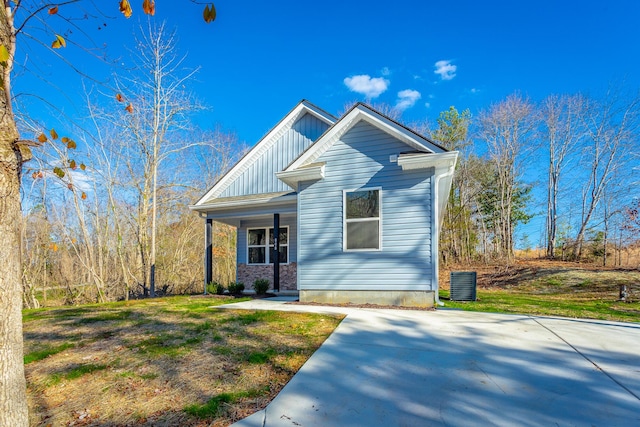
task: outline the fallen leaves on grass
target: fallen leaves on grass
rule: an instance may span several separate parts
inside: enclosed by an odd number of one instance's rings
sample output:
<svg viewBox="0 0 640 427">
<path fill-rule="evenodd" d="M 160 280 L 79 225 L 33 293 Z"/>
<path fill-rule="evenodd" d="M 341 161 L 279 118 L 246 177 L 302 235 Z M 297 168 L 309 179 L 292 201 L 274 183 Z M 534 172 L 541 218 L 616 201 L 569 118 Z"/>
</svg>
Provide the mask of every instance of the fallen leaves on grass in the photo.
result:
<svg viewBox="0 0 640 427">
<path fill-rule="evenodd" d="M 26 367 L 31 425 L 120 425 L 124 426 L 155 425 L 227 425 L 265 407 L 339 323 L 341 317 L 302 313 L 219 310 L 212 306 L 225 300 L 177 297 L 51 310 L 29 310 L 24 314 L 25 355 L 32 360 Z"/>
</svg>

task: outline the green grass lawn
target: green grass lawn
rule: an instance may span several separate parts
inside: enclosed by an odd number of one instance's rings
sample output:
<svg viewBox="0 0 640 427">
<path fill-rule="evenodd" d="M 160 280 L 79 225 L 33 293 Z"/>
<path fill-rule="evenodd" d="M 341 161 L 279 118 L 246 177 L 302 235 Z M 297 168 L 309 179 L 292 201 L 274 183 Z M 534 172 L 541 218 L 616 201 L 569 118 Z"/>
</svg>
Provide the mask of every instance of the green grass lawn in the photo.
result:
<svg viewBox="0 0 640 427">
<path fill-rule="evenodd" d="M 502 290 L 478 290 L 477 295 L 478 300 L 474 302 L 467 302 L 449 301 L 449 290 L 440 290 L 440 297 L 446 308 L 454 308 L 470 311 L 541 315 L 618 321 L 633 322 L 640 322 L 640 302 L 627 303 L 611 300 L 599 300 L 570 297 L 566 295 L 534 295 Z"/>
<path fill-rule="evenodd" d="M 450 293 L 448 288 L 441 289 L 439 295 L 446 308 L 454 308 L 471 311 L 496 312 L 555 316 L 633 322 L 640 322 L 640 272 L 632 270 L 628 271 L 602 270 L 589 270 L 565 268 L 520 268 L 508 273 L 483 276 L 483 285 L 477 287 L 477 302 L 458 302 L 449 300 Z M 633 292 L 628 302 L 619 301 L 619 287 L 622 283 L 628 285 Z"/>
<path fill-rule="evenodd" d="M 113 303 L 30 310 L 24 310 L 25 362 L 31 425 L 178 425 L 183 426 L 228 425 L 266 406 L 338 325 L 342 317 L 315 314 L 268 311 L 222 310 L 215 306 L 239 300 L 197 296 L 179 296 Z"/>
</svg>

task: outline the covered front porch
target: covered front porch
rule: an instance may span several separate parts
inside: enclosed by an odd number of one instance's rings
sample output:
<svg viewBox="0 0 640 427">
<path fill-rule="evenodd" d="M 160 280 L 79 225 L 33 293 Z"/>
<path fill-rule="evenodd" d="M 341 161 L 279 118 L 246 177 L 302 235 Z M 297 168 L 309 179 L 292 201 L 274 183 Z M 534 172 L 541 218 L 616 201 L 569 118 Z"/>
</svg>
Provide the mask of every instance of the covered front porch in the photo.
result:
<svg viewBox="0 0 640 427">
<path fill-rule="evenodd" d="M 204 285 L 214 281 L 213 273 L 214 269 L 213 240 L 216 221 L 236 228 L 236 281 L 244 283 L 245 289 L 252 291 L 255 279 L 266 279 L 270 282 L 269 291 L 279 293 L 297 293 L 297 194 L 288 192 L 237 197 L 221 198 L 197 209 L 205 221 Z"/>
</svg>

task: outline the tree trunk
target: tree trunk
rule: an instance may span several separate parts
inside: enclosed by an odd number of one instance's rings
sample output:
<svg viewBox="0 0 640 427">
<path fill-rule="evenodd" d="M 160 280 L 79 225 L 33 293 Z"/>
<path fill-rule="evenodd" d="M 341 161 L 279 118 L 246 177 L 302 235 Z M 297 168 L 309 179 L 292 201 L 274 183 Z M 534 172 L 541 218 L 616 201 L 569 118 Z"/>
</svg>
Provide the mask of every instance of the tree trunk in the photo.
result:
<svg viewBox="0 0 640 427">
<path fill-rule="evenodd" d="M 555 173 L 556 166 L 555 163 L 555 138 L 552 136 L 549 141 L 550 157 L 548 178 L 547 199 L 547 221 L 546 225 L 547 239 L 547 243 L 546 256 L 551 259 L 555 258 L 556 223 L 557 222 L 556 211 L 557 181 Z"/>
<path fill-rule="evenodd" d="M 21 258 L 21 228 L 22 221 L 20 191 L 20 177 L 22 162 L 28 160 L 26 148 L 24 155 L 16 144 L 19 137 L 11 105 L 10 76 L 15 45 L 12 11 L 5 1 L 5 7 L 0 10 L 0 43 L 9 49 L 10 58 L 2 68 L 2 84 L 0 88 L 0 258 L 0 324 L 0 426 L 22 427 L 28 425 L 28 413 L 23 358 Z"/>
<path fill-rule="evenodd" d="M 6 103 L 0 121 L 0 261 L 0 333 L 0 426 L 28 426 L 26 390 L 23 361 L 22 306 L 21 261 L 20 236 L 21 214 L 19 179 L 22 158 L 19 150 L 12 146 L 17 137 L 17 132 L 11 113 L 7 113 Z"/>
<path fill-rule="evenodd" d="M 156 274 L 155 276 L 156 262 L 156 240 L 157 228 L 156 224 L 157 218 L 157 164 L 153 167 L 152 200 L 151 237 L 150 257 L 149 261 L 150 267 L 150 273 L 149 277 L 150 287 L 150 297 L 156 297 L 155 286 L 155 282 Z"/>
<path fill-rule="evenodd" d="M 607 249 L 608 243 L 609 221 L 609 213 L 608 202 L 605 195 L 604 218 L 604 225 L 603 248 L 603 266 L 607 267 L 606 266 L 607 262 Z"/>
<path fill-rule="evenodd" d="M 138 222 L 137 226 L 138 230 L 138 242 L 139 260 L 141 268 L 140 269 L 143 276 L 142 279 L 143 293 L 145 297 L 149 296 L 150 281 L 150 275 L 148 257 L 147 255 L 149 246 L 148 239 L 148 211 L 147 184 L 145 181 L 144 190 L 141 197 L 142 201 L 138 209 L 139 212 L 138 217 Z"/>
</svg>

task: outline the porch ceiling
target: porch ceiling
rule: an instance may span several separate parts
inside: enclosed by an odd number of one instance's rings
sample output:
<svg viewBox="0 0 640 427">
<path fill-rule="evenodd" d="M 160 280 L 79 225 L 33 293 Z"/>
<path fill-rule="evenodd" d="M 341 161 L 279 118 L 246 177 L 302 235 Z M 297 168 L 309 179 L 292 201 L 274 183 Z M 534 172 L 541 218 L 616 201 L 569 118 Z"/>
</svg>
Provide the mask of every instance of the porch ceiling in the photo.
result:
<svg viewBox="0 0 640 427">
<path fill-rule="evenodd" d="M 294 192 L 279 192 L 275 193 L 258 194 L 214 199 L 204 205 L 194 206 L 189 206 L 190 209 L 199 213 L 203 217 L 234 226 L 239 226 L 241 220 L 252 219 L 267 218 L 272 217 L 274 213 L 285 214 L 291 214 L 295 215 L 297 212 L 297 194 Z"/>
</svg>

